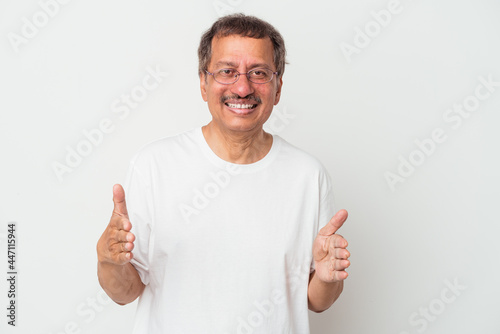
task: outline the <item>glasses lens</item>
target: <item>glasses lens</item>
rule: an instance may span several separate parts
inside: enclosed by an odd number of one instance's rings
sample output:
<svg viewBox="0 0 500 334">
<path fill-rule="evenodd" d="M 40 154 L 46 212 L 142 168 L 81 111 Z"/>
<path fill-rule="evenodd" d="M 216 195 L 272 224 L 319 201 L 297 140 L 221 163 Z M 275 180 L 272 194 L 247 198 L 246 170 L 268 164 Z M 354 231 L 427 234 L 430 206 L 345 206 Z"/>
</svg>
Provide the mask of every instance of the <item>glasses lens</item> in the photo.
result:
<svg viewBox="0 0 500 334">
<path fill-rule="evenodd" d="M 247 77 L 251 82 L 260 84 L 269 82 L 273 79 L 273 74 L 272 70 L 266 69 L 256 69 L 249 71 Z M 240 73 L 233 69 L 222 69 L 217 71 L 213 75 L 215 80 L 220 83 L 225 84 L 230 84 L 236 82 Z"/>
<path fill-rule="evenodd" d="M 225 83 L 227 84 L 232 83 L 236 81 L 238 76 L 238 72 L 232 69 L 222 69 L 214 73 L 214 79 L 220 83 Z"/>
<path fill-rule="evenodd" d="M 248 76 L 249 80 L 255 83 L 266 83 L 272 80 L 273 74 L 272 70 L 266 69 L 254 69 L 248 73 Z"/>
</svg>

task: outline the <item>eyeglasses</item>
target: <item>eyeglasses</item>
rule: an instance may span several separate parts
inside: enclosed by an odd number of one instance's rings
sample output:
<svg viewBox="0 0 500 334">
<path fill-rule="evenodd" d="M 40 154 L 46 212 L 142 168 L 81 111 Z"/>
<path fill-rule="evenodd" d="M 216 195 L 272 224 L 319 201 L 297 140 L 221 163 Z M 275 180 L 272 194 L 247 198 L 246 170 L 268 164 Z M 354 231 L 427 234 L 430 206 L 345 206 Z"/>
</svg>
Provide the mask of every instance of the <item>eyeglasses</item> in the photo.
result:
<svg viewBox="0 0 500 334">
<path fill-rule="evenodd" d="M 266 69 L 258 68 L 245 73 L 241 73 L 233 69 L 221 69 L 213 73 L 206 71 L 206 73 L 213 76 L 215 81 L 222 84 L 231 84 L 236 82 L 242 74 L 246 75 L 249 81 L 258 84 L 264 84 L 270 82 L 273 78 L 273 76 L 278 74 L 278 72 L 274 72 L 270 69 Z"/>
</svg>

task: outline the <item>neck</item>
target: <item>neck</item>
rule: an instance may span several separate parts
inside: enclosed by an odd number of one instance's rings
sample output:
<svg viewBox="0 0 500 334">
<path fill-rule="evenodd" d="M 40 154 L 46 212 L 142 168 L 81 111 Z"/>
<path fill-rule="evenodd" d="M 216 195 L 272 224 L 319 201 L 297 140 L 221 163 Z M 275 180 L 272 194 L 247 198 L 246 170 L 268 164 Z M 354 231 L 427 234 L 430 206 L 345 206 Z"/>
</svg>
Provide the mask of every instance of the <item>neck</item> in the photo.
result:
<svg viewBox="0 0 500 334">
<path fill-rule="evenodd" d="M 261 127 L 253 131 L 244 132 L 226 131 L 222 130 L 212 121 L 201 129 L 207 143 L 214 153 L 222 159 L 231 163 L 244 164 L 248 164 L 256 162 L 265 157 L 270 150 L 273 140 L 272 135 L 264 131 Z"/>
</svg>

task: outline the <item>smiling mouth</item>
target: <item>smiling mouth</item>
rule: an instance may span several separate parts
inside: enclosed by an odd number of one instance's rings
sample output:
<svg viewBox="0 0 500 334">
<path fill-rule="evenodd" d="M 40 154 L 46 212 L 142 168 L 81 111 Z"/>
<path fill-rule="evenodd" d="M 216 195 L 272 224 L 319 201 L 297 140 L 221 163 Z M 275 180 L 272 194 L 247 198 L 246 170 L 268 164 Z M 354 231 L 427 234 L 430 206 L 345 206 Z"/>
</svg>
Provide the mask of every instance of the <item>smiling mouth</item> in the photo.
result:
<svg viewBox="0 0 500 334">
<path fill-rule="evenodd" d="M 257 104 L 238 104 L 230 103 L 226 103 L 224 104 L 230 108 L 241 109 L 253 109 L 257 107 Z"/>
</svg>

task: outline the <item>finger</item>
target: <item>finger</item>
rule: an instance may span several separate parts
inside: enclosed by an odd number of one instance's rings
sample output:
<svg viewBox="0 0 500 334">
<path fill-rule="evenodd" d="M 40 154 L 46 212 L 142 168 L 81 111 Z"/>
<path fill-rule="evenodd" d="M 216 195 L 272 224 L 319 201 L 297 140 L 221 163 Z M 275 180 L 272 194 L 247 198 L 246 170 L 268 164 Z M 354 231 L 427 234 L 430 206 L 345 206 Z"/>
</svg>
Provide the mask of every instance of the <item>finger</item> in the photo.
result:
<svg viewBox="0 0 500 334">
<path fill-rule="evenodd" d="M 114 230 L 112 233 L 112 239 L 116 242 L 129 242 L 133 243 L 135 240 L 135 236 L 133 233 L 123 230 Z"/>
<path fill-rule="evenodd" d="M 131 230 L 132 226 L 132 225 L 128 218 L 127 217 L 119 216 L 114 216 L 111 218 L 111 222 L 110 225 L 117 230 L 122 230 L 128 232 Z"/>
<path fill-rule="evenodd" d="M 126 241 L 122 242 L 114 242 L 110 245 L 109 249 L 110 257 L 112 258 L 117 254 L 128 252 L 132 251 L 134 247 L 134 244 Z"/>
<path fill-rule="evenodd" d="M 333 277 L 334 281 L 335 281 L 339 282 L 344 280 L 348 277 L 348 273 L 345 271 L 336 271 L 333 273 Z"/>
<path fill-rule="evenodd" d="M 348 250 L 341 248 L 336 248 L 334 252 L 334 255 L 336 259 L 348 259 L 350 256 L 350 252 Z"/>
<path fill-rule="evenodd" d="M 117 264 L 122 265 L 128 263 L 133 258 L 133 254 L 130 252 L 119 252 L 121 253 L 116 253 L 113 258 L 113 262 L 114 262 Z"/>
<path fill-rule="evenodd" d="M 132 254 L 128 255 L 124 253 L 131 252 L 134 248 L 135 235 L 133 233 L 123 230 L 117 229 L 111 222 L 110 224 L 97 243 L 97 248 L 98 258 L 100 262 L 108 262 L 118 264 L 122 264 L 128 261 L 132 258 Z"/>
<path fill-rule="evenodd" d="M 120 260 L 118 258 L 123 257 L 122 255 L 126 255 L 124 254 L 129 253 L 134 249 L 134 243 L 132 242 L 127 241 L 119 242 L 115 241 L 110 245 L 109 250 L 110 258 L 114 260 L 117 259 L 119 260 L 116 261 L 121 261 L 124 259 Z"/>
<path fill-rule="evenodd" d="M 350 265 L 350 261 L 348 260 L 337 260 L 339 259 L 335 260 L 333 265 L 333 269 L 337 271 L 341 271 L 347 269 Z"/>
<path fill-rule="evenodd" d="M 128 214 L 125 199 L 125 193 L 123 187 L 119 184 L 115 184 L 113 187 L 113 196 L 114 208 L 113 213 L 122 216 L 128 216 Z"/>
<path fill-rule="evenodd" d="M 323 227 L 320 231 L 319 234 L 325 236 L 329 236 L 334 234 L 343 224 L 346 220 L 348 216 L 348 214 L 346 210 L 342 209 L 337 212 L 331 219 L 328 224 Z"/>
<path fill-rule="evenodd" d="M 329 251 L 333 253 L 334 253 L 336 248 L 344 249 L 348 246 L 348 242 L 340 235 L 335 234 L 329 238 Z"/>
<path fill-rule="evenodd" d="M 118 245 L 118 249 L 120 253 L 123 253 L 130 252 L 133 250 L 134 246 L 134 244 L 130 242 L 121 242 L 116 245 Z"/>
</svg>

